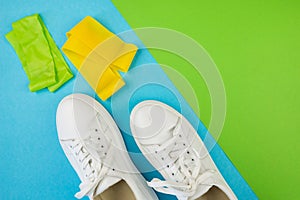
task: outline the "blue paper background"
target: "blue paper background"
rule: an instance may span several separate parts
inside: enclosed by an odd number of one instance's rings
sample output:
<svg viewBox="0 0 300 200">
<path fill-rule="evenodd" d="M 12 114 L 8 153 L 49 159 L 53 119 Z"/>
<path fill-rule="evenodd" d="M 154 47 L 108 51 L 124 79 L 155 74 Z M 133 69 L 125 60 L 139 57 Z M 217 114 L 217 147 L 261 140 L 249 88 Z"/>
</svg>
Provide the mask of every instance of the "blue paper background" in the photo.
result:
<svg viewBox="0 0 300 200">
<path fill-rule="evenodd" d="M 59 144 L 56 131 L 55 120 L 56 109 L 59 102 L 63 97 L 74 92 L 82 92 L 93 96 L 94 92 L 79 75 L 53 94 L 45 90 L 35 93 L 29 92 L 27 78 L 13 49 L 5 39 L 4 35 L 11 30 L 11 23 L 23 17 L 36 13 L 40 13 L 42 18 L 58 46 L 62 46 L 66 39 L 65 33 L 87 15 L 94 17 L 113 32 L 117 33 L 131 29 L 110 1 L 106 0 L 91 1 L 57 0 L 47 1 L 43 0 L 23 1 L 19 0 L 5 1 L 0 0 L 0 44 L 1 48 L 0 59 L 0 71 L 2 76 L 0 80 L 0 130 L 1 134 L 0 143 L 1 160 L 0 166 L 1 188 L 0 199 L 74 199 L 73 195 L 78 191 L 79 179 L 69 164 Z M 146 99 L 154 99 L 162 101 L 174 107 L 185 115 L 196 128 L 198 124 L 198 131 L 202 137 L 206 134 L 206 130 L 203 125 L 198 123 L 197 118 L 187 104 L 177 92 L 161 69 L 157 65 L 139 66 L 142 64 L 155 63 L 154 59 L 145 49 L 137 54 L 130 71 L 124 77 L 127 85 L 114 95 L 113 99 L 103 103 L 109 109 L 112 102 L 115 120 L 119 123 L 128 128 L 128 114 L 135 104 Z M 217 144 L 211 152 L 211 154 L 223 175 L 239 198 L 240 199 L 256 199 L 255 195 L 230 162 Z M 140 152 L 129 134 L 123 134 L 129 152 Z M 144 169 L 149 166 L 144 158 L 133 154 L 133 158 L 139 169 Z M 157 84 L 149 84 L 140 88 L 132 95 L 128 105 L 125 100 L 132 89 L 147 83 L 147 79 Z M 147 180 L 159 176 L 158 172 L 153 172 L 144 174 Z M 161 199 L 176 199 L 171 196 L 158 194 Z M 142 70 L 133 70 L 136 66 L 145 68 Z M 76 74 L 75 68 L 69 63 L 72 71 Z"/>
</svg>

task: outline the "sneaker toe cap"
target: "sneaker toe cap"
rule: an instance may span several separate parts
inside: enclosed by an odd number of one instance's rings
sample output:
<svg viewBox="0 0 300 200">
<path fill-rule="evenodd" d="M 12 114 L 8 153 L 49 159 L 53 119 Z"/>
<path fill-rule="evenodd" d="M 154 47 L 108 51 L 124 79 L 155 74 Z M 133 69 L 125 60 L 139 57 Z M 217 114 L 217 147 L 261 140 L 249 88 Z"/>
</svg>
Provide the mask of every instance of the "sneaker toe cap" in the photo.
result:
<svg viewBox="0 0 300 200">
<path fill-rule="evenodd" d="M 87 100 L 86 95 L 73 94 L 64 98 L 60 103 L 57 109 L 56 118 L 56 122 L 59 139 L 64 140 L 68 139 L 72 139 L 80 137 L 84 138 L 87 136 L 89 128 L 89 124 L 95 116 L 96 112 L 92 105 Z"/>
</svg>

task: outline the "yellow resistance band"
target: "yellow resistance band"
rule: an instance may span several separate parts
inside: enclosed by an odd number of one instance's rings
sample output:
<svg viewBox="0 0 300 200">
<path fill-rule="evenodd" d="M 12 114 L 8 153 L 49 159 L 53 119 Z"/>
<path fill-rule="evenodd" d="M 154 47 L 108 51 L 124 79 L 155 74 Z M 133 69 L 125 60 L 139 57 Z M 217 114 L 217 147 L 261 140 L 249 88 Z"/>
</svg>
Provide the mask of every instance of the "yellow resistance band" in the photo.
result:
<svg viewBox="0 0 300 200">
<path fill-rule="evenodd" d="M 122 87 L 125 83 L 120 75 L 117 71 L 127 72 L 138 48 L 134 45 L 125 43 L 118 37 L 108 30 L 94 19 L 88 16 L 71 29 L 67 34 L 68 39 L 62 48 L 63 51 L 99 96 L 102 100 L 106 100 Z"/>
</svg>

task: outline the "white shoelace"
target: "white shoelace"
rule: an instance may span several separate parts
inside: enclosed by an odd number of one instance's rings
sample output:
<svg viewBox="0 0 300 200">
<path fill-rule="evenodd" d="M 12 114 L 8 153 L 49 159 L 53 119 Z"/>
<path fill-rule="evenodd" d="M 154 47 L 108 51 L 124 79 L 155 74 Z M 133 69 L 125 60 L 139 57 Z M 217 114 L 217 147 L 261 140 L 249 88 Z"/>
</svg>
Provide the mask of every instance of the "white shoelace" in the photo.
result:
<svg viewBox="0 0 300 200">
<path fill-rule="evenodd" d="M 106 167 L 100 162 L 94 159 L 91 155 L 86 149 L 83 145 L 81 140 L 77 139 L 72 139 L 74 140 L 69 141 L 69 146 L 73 151 L 73 152 L 81 165 L 85 178 L 86 181 L 84 181 L 79 185 L 80 189 L 80 191 L 79 192 L 75 194 L 75 197 L 79 199 L 90 193 L 91 191 L 95 191 L 101 181 L 107 173 L 109 169 L 110 168 Z M 106 154 L 109 154 L 110 148 L 107 148 L 107 150 Z"/>
<path fill-rule="evenodd" d="M 148 185 L 156 190 L 156 191 L 177 196 L 178 197 L 183 200 L 187 199 L 195 194 L 200 184 L 203 184 L 204 181 L 209 178 L 214 174 L 214 170 L 208 170 L 201 174 L 200 173 L 201 166 L 201 162 L 199 154 L 195 149 L 186 149 L 186 144 L 183 139 L 181 134 L 179 132 L 178 127 L 175 127 L 172 138 L 161 145 L 154 145 L 157 152 L 167 151 L 167 155 L 175 160 L 166 167 L 174 169 L 172 174 L 176 179 L 176 181 L 170 180 L 165 180 L 165 181 L 155 178 L 148 182 Z M 186 152 L 183 150 L 187 150 Z"/>
</svg>

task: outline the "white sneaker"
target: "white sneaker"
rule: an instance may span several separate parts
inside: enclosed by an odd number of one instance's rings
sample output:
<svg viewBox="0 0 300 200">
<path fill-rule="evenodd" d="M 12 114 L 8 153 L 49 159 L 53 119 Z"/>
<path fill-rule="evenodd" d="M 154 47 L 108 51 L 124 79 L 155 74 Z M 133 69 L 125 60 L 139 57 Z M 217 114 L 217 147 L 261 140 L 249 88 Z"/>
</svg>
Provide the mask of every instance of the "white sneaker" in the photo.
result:
<svg viewBox="0 0 300 200">
<path fill-rule="evenodd" d="M 80 185 L 80 191 L 75 195 L 78 199 L 87 196 L 91 199 L 101 199 L 105 200 L 120 199 L 138 200 L 151 199 L 157 199 L 155 192 L 147 185 L 145 180 L 138 171 L 132 162 L 128 154 L 120 132 L 114 121 L 107 111 L 95 100 L 87 95 L 79 94 L 74 94 L 66 97 L 59 104 L 56 117 L 57 129 L 60 143 L 66 155 L 82 182 Z"/>
<path fill-rule="evenodd" d="M 192 126 L 182 115 L 172 108 L 160 102 L 150 100 L 139 103 L 131 112 L 130 121 L 131 131 L 141 151 L 152 165 L 161 173 L 165 180 L 160 180 L 155 178 L 147 184 L 159 192 L 175 195 L 179 199 L 187 199 L 191 200 L 198 199 L 228 199 L 232 200 L 237 199 L 215 165 L 202 141 Z"/>
</svg>

